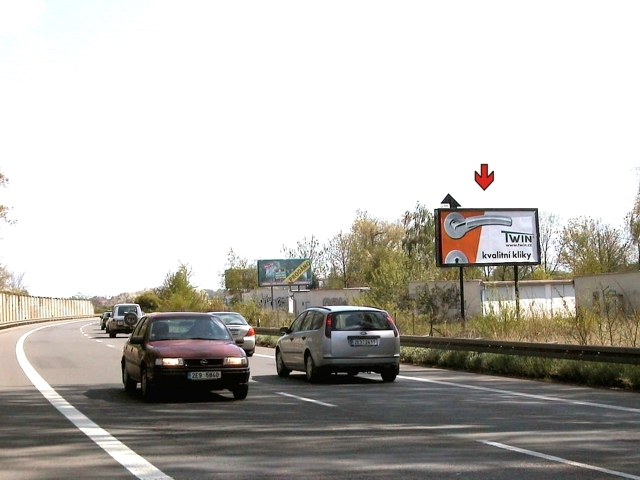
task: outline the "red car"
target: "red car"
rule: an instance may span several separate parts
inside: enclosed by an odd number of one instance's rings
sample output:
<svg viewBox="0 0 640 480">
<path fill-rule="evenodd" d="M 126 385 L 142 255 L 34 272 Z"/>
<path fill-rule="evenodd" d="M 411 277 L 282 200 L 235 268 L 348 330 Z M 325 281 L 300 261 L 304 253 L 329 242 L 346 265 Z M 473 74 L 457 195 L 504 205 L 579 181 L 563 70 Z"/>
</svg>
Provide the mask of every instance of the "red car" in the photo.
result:
<svg viewBox="0 0 640 480">
<path fill-rule="evenodd" d="M 164 390 L 170 389 L 181 390 L 186 387 L 205 390 L 231 390 L 235 399 L 246 399 L 250 372 L 247 356 L 243 348 L 238 345 L 225 325 L 218 319 L 209 313 L 177 312 L 163 312 L 144 315 L 139 321 L 124 346 L 121 364 L 123 386 L 128 393 L 134 393 L 140 382 L 143 397 L 148 400 L 152 399 Z"/>
</svg>

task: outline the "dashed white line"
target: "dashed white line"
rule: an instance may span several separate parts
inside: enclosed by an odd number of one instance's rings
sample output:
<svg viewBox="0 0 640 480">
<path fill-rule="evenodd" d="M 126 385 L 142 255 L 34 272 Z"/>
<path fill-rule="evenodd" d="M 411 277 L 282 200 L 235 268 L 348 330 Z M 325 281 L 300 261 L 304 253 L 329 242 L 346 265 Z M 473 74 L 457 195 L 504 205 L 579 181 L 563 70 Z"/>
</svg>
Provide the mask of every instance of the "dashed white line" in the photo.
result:
<svg viewBox="0 0 640 480">
<path fill-rule="evenodd" d="M 323 402 L 316 400 L 308 398 L 290 394 L 283 392 L 275 392 L 276 394 L 292 398 L 299 400 L 316 404 L 329 407 L 336 407 L 336 405 L 328 403 Z"/>
<path fill-rule="evenodd" d="M 614 405 L 610 405 L 584 401 L 566 399 L 558 397 L 531 394 L 512 391 L 479 386 L 459 384 L 451 382 L 442 381 L 404 376 L 399 375 L 397 378 L 421 382 L 438 384 L 443 385 L 489 392 L 509 395 L 513 396 L 531 398 L 541 400 L 577 405 L 587 406 L 606 409 L 622 411 L 636 413 L 640 413 L 640 409 L 636 408 L 625 407 Z"/>
<path fill-rule="evenodd" d="M 624 478 L 636 480 L 640 480 L 640 476 L 633 475 L 622 472 L 607 469 L 569 460 L 559 457 L 545 454 L 530 450 L 520 448 L 496 442 L 486 441 L 480 441 L 481 443 L 503 449 L 535 457 L 576 467 L 595 471 Z"/>
<path fill-rule="evenodd" d="M 16 345 L 16 357 L 21 367 L 31 382 L 54 407 L 107 453 L 140 480 L 172 480 L 172 478 L 144 459 L 81 413 L 54 390 L 36 371 L 29 362 L 24 351 L 24 341 L 28 336 L 37 331 L 55 325 L 48 325 L 25 333 L 19 339 Z"/>
</svg>

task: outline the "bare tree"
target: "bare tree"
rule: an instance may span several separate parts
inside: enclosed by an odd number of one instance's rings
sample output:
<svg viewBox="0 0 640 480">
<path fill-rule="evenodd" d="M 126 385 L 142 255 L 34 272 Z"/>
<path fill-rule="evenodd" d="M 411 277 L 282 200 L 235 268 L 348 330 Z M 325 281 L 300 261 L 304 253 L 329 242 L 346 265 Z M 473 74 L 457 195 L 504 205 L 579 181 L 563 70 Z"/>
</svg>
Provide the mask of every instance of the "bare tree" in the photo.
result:
<svg viewBox="0 0 640 480">
<path fill-rule="evenodd" d="M 328 241 L 328 243 L 325 248 L 325 257 L 328 271 L 326 281 L 329 287 L 334 287 L 347 288 L 350 286 L 351 274 L 352 245 L 352 238 L 350 234 L 346 234 L 341 231 Z"/>
<path fill-rule="evenodd" d="M 24 283 L 24 273 L 18 274 L 11 272 L 6 266 L 0 265 L 0 291 L 17 294 L 24 295 L 28 295 L 27 287 Z"/>
<path fill-rule="evenodd" d="M 541 267 L 544 273 L 551 277 L 558 272 L 560 266 L 559 257 L 559 252 L 561 229 L 560 220 L 558 216 L 554 214 L 546 212 L 540 212 L 539 219 L 539 230 L 540 252 Z"/>
</svg>

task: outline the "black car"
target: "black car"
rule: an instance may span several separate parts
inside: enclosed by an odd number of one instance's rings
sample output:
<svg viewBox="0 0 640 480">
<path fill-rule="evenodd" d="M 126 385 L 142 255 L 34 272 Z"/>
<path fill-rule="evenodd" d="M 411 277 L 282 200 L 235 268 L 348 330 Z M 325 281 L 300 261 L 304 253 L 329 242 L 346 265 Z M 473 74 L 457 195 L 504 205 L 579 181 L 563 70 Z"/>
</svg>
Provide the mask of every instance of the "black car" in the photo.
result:
<svg viewBox="0 0 640 480">
<path fill-rule="evenodd" d="M 111 316 L 112 312 L 110 311 L 109 311 L 102 313 L 102 314 L 100 318 L 100 326 L 101 330 L 105 330 L 107 321 Z"/>
</svg>

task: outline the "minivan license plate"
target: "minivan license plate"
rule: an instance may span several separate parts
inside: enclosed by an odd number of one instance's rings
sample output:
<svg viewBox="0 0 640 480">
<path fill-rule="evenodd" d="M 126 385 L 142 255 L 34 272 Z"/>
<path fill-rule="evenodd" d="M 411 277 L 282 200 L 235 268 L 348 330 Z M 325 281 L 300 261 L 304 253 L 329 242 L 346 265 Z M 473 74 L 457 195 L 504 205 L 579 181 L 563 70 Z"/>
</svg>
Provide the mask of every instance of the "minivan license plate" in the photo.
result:
<svg viewBox="0 0 640 480">
<path fill-rule="evenodd" d="M 221 379 L 221 371 L 206 371 L 204 372 L 189 372 L 187 377 L 191 380 L 204 380 Z"/>
<path fill-rule="evenodd" d="M 350 340 L 350 345 L 353 346 L 378 346 L 378 338 L 364 338 L 366 339 L 358 338 L 353 338 L 351 339 Z"/>
</svg>

